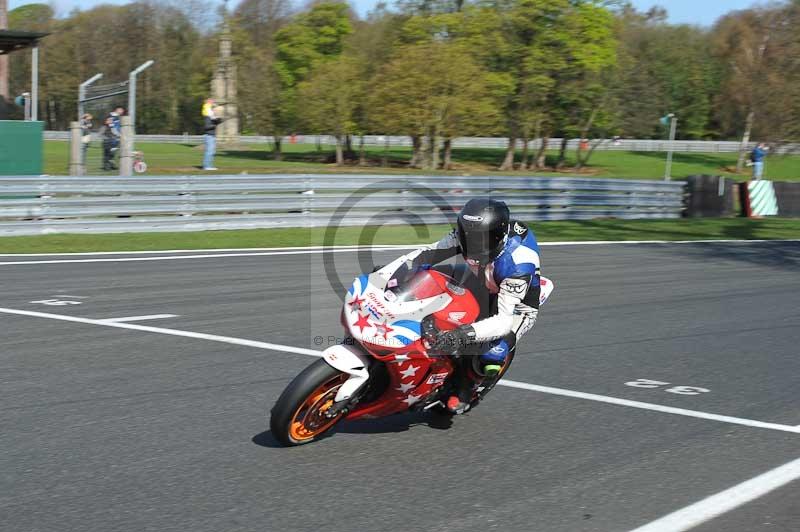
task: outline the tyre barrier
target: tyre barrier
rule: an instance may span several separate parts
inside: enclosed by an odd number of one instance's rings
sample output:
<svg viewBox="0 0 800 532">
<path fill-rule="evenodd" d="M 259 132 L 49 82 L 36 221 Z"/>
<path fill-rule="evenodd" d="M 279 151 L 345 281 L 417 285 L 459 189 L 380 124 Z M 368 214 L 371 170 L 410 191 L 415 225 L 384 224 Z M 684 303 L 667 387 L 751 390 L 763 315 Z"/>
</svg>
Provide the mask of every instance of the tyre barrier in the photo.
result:
<svg viewBox="0 0 800 532">
<path fill-rule="evenodd" d="M 743 208 L 747 217 L 777 216 L 779 213 L 778 202 L 773 181 L 761 180 L 747 182 L 742 184 L 742 188 Z"/>
</svg>

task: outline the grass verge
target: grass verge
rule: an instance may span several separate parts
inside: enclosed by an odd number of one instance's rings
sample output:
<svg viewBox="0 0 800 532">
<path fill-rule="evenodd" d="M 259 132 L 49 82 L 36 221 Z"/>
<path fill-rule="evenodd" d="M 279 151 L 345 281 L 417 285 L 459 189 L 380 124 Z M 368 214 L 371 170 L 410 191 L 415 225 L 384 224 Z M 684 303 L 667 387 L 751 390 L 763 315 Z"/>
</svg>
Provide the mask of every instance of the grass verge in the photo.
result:
<svg viewBox="0 0 800 532">
<path fill-rule="evenodd" d="M 420 244 L 435 241 L 450 228 L 441 226 L 395 226 L 358 228 L 354 227 L 340 228 L 332 241 L 326 241 L 326 228 L 190 232 L 182 233 L 142 233 L 87 235 L 72 234 L 0 238 L 0 253 L 51 253 L 168 250 L 307 246 L 329 244 L 339 245 L 360 244 Z M 550 222 L 537 222 L 531 224 L 540 242 L 599 240 L 691 240 L 714 239 L 800 239 L 800 219 L 783 219 L 779 218 L 755 220 L 741 218 L 723 219 L 635 220 L 605 220 Z"/>
<path fill-rule="evenodd" d="M 148 175 L 249 173 L 254 174 L 283 173 L 404 173 L 434 175 L 467 175 L 485 174 L 559 176 L 577 175 L 591 177 L 641 179 L 663 179 L 666 154 L 659 152 L 598 151 L 593 154 L 588 166 L 577 172 L 573 168 L 575 153 L 569 151 L 567 165 L 563 172 L 548 170 L 535 170 L 499 172 L 498 167 L 506 151 L 499 149 L 472 148 L 454 149 L 453 154 L 454 169 L 450 171 L 424 171 L 407 168 L 412 153 L 409 148 L 395 147 L 384 153 L 381 148 L 371 147 L 367 150 L 368 165 L 363 167 L 355 165 L 339 167 L 332 163 L 333 146 L 323 146 L 319 152 L 314 145 L 300 144 L 286 145 L 283 161 L 273 161 L 270 145 L 244 145 L 237 149 L 221 149 L 216 158 L 217 172 L 202 172 L 200 165 L 203 154 L 202 147 L 197 145 L 137 143 L 137 149 L 142 150 L 149 167 Z M 734 173 L 737 155 L 730 153 L 675 153 L 672 170 L 673 180 L 697 174 L 722 175 L 738 180 L 749 179 L 749 170 L 741 174 Z M 768 158 L 765 172 L 768 179 L 787 181 L 800 181 L 800 156 L 774 156 Z M 67 175 L 69 143 L 48 140 L 45 144 L 45 173 L 53 175 Z M 88 173 L 98 174 L 101 163 L 100 146 L 94 145 L 88 150 Z M 547 165 L 552 166 L 556 161 L 556 151 L 548 154 Z M 388 163 L 387 167 L 379 166 L 384 156 Z"/>
</svg>

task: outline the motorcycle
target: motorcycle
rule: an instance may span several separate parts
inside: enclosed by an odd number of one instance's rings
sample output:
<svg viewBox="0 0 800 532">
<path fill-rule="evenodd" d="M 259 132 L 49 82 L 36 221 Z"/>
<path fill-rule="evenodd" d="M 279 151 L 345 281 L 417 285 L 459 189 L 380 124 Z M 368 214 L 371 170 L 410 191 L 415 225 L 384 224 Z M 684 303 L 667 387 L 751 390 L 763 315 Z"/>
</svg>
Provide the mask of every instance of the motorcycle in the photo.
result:
<svg viewBox="0 0 800 532">
<path fill-rule="evenodd" d="M 470 354 L 433 352 L 431 341 L 440 330 L 448 330 L 477 321 L 481 308 L 471 290 L 441 269 L 425 269 L 409 271 L 407 266 L 420 251 L 415 251 L 372 273 L 357 277 L 346 293 L 341 319 L 348 336 L 343 343 L 326 348 L 321 357 L 292 380 L 271 410 L 270 427 L 272 435 L 284 446 L 303 445 L 317 440 L 342 420 L 378 418 L 406 411 L 430 411 L 444 415 L 450 415 L 443 403 L 454 390 L 453 376 L 462 356 Z M 508 370 L 515 354 L 512 350 L 499 374 L 493 377 L 483 377 L 473 394 L 471 406 L 476 406 Z M 553 282 L 541 277 L 540 305 L 546 301 L 553 289 Z M 480 375 L 480 368 L 473 368 L 474 375 Z"/>
</svg>

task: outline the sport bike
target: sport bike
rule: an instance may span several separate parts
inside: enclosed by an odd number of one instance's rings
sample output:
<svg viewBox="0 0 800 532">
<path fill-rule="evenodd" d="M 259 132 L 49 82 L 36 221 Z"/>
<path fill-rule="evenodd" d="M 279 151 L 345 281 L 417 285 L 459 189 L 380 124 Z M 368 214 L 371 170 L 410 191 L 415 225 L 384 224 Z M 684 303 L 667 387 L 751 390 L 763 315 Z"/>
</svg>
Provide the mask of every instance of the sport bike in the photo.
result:
<svg viewBox="0 0 800 532">
<path fill-rule="evenodd" d="M 476 321 L 481 307 L 472 291 L 445 272 L 449 267 L 411 271 L 406 267 L 418 252 L 405 256 L 374 272 L 357 277 L 346 294 L 341 316 L 347 335 L 344 342 L 327 348 L 320 358 L 293 379 L 271 410 L 270 428 L 273 436 L 283 445 L 290 446 L 305 444 L 316 440 L 342 420 L 378 418 L 410 410 L 423 410 L 448 415 L 444 402 L 454 389 L 453 375 L 462 357 L 469 354 L 470 346 L 461 353 L 434 352 L 431 341 L 440 330 L 447 330 Z M 473 407 L 492 389 L 511 364 L 514 354 L 512 350 L 498 375 L 481 379 L 470 402 Z M 540 305 L 546 301 L 553 289 L 552 281 L 541 277 Z M 469 370 L 480 376 L 480 368 Z"/>
</svg>

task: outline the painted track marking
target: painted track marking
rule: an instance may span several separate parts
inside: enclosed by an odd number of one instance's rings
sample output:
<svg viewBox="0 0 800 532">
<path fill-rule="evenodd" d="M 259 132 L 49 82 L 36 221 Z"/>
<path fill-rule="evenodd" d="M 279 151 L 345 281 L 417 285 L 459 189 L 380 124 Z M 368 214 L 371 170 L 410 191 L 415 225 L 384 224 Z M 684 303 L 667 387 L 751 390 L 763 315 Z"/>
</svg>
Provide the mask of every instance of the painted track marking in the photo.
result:
<svg viewBox="0 0 800 532">
<path fill-rule="evenodd" d="M 521 389 L 554 395 L 646 410 L 757 428 L 800 434 L 800 427 L 722 415 L 618 398 L 503 379 L 498 385 L 512 388 Z M 57 320 L 92 325 L 96 325 L 219 342 L 242 346 L 318 357 L 322 355 L 321 351 L 278 344 L 210 334 L 141 325 L 111 320 L 101 320 L 38 312 L 4 308 L 0 308 L 0 313 Z"/>
<path fill-rule="evenodd" d="M 49 264 L 88 263 L 144 262 L 223 258 L 295 255 L 322 253 L 322 249 L 316 250 L 299 250 L 246 253 L 219 253 L 188 255 L 151 256 L 143 257 L 103 258 L 81 259 L 62 259 L 15 261 L 0 262 L 0 266 L 38 265 Z M 331 248 L 326 252 L 337 253 L 354 252 L 359 250 L 352 248 Z M 409 247 L 402 248 L 391 247 L 370 248 L 374 251 L 386 250 L 413 249 Z"/>
<path fill-rule="evenodd" d="M 333 252 L 337 253 L 364 250 L 383 251 L 416 249 L 424 245 L 338 246 L 325 248 L 320 246 L 277 248 L 240 248 L 218 249 L 151 251 L 63 253 L 25 254 L 0 254 L 0 257 L 57 257 L 124 255 L 156 255 L 168 253 L 176 254 L 195 253 L 194 255 L 179 255 L 76 259 L 71 258 L 46 260 L 7 261 L 0 262 L 0 266 L 9 266 L 27 264 L 47 264 L 121 262 L 131 262 L 220 258 L 247 257 L 305 254 L 312 254 L 326 252 Z M 695 240 L 673 241 L 652 240 L 634 241 L 589 241 L 567 242 L 540 242 L 539 247 L 619 245 L 701 244 L 738 243 L 742 244 L 765 243 L 800 243 L 799 239 L 786 239 L 782 240 Z"/>
<path fill-rule="evenodd" d="M 642 527 L 636 528 L 633 532 L 682 532 L 688 530 L 767 494 L 800 478 L 800 457 L 790 462 L 716 494 L 667 515 Z"/>
<path fill-rule="evenodd" d="M 497 384 L 509 387 L 529 390 L 543 393 L 593 401 L 616 405 L 679 415 L 752 427 L 769 429 L 800 434 L 800 429 L 795 426 L 765 422 L 704 412 L 618 398 L 582 392 L 525 383 L 504 379 Z"/>
<path fill-rule="evenodd" d="M 153 315 L 133 316 L 125 317 L 111 318 L 96 320 L 108 323 L 125 323 L 139 321 L 143 321 L 179 317 L 178 315 L 170 314 L 157 314 Z"/>
<path fill-rule="evenodd" d="M 121 322 L 115 322 L 62 315 L 20 310 L 0 308 L 0 313 L 50 319 L 84 324 L 95 325 L 131 330 L 213 341 L 249 347 L 314 356 L 319 356 L 320 352 L 313 350 L 238 338 L 164 328 Z"/>
</svg>

